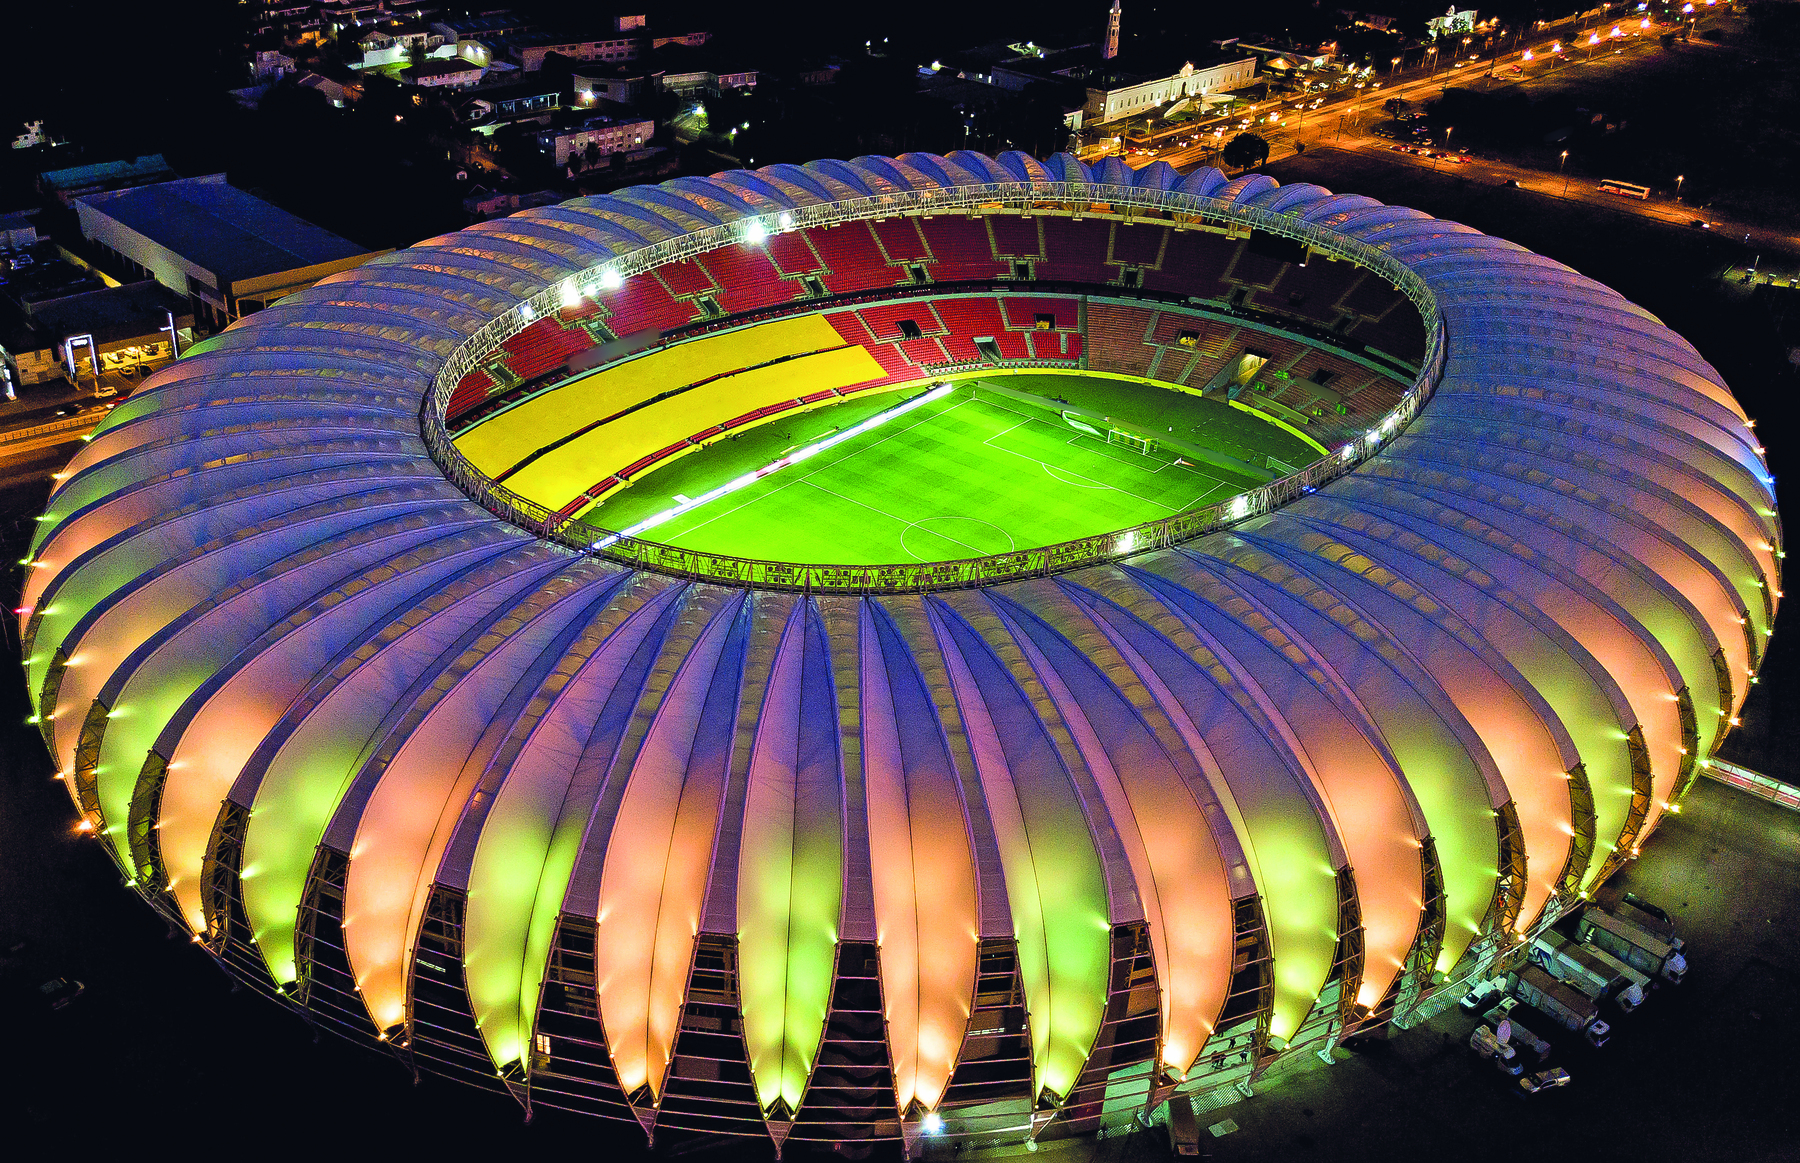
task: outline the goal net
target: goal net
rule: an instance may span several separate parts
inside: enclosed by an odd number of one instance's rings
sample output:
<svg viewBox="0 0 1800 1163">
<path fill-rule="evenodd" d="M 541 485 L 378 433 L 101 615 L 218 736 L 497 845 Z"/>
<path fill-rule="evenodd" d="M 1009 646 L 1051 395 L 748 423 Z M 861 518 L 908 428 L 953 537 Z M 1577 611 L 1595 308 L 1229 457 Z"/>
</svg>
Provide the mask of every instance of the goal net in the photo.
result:
<svg viewBox="0 0 1800 1163">
<path fill-rule="evenodd" d="M 1107 443 L 1120 445 L 1144 455 L 1150 455 L 1156 447 L 1156 441 L 1114 428 L 1109 428 L 1107 434 Z"/>
</svg>

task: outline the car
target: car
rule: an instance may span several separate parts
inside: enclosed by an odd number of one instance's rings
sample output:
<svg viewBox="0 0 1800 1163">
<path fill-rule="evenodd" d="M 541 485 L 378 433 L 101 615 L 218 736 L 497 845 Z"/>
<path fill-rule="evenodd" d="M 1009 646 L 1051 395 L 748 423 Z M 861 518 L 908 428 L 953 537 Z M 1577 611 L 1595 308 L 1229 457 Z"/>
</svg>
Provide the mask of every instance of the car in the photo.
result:
<svg viewBox="0 0 1800 1163">
<path fill-rule="evenodd" d="M 1480 981 L 1459 999 L 1458 1005 L 1463 1011 L 1472 1013 L 1479 1010 L 1482 1006 L 1496 991 L 1492 983 L 1487 981 Z"/>
<path fill-rule="evenodd" d="M 85 985 L 78 981 L 58 977 L 45 982 L 39 988 L 40 999 L 52 1010 L 61 1010 L 70 1004 L 85 991 Z"/>
<path fill-rule="evenodd" d="M 1543 1090 L 1552 1089 L 1568 1085 L 1571 1080 L 1567 1070 L 1560 1067 L 1556 1067 L 1519 1078 L 1519 1085 L 1523 1094 L 1534 1094 Z"/>
<path fill-rule="evenodd" d="M 1696 218 L 1689 221 L 1689 225 L 1693 228 L 1711 230 L 1711 224 L 1703 219 Z"/>
<path fill-rule="evenodd" d="M 1522 184 L 1517 178 L 1507 179 L 1502 183 L 1505 187 L 1516 189 L 1523 189 Z"/>
<path fill-rule="evenodd" d="M 1524 1073 L 1524 1063 L 1522 1058 L 1512 1046 L 1506 1045 L 1501 1047 L 1494 1059 L 1495 1067 L 1502 1073 L 1516 1078 Z"/>
</svg>

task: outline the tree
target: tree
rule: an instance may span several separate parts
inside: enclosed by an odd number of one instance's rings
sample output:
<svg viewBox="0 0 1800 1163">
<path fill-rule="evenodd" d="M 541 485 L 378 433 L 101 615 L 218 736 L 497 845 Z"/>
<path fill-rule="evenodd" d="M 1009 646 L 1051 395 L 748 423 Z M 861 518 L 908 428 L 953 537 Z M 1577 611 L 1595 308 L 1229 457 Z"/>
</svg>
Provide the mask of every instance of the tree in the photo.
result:
<svg viewBox="0 0 1800 1163">
<path fill-rule="evenodd" d="M 1236 135 L 1226 144 L 1221 154 L 1222 160 L 1230 167 L 1242 170 L 1258 166 L 1267 161 L 1270 150 L 1268 142 L 1257 134 L 1245 132 Z"/>
<path fill-rule="evenodd" d="M 1408 110 L 1408 105 L 1406 101 L 1398 97 L 1387 99 L 1383 107 L 1390 117 L 1397 119 Z"/>
</svg>

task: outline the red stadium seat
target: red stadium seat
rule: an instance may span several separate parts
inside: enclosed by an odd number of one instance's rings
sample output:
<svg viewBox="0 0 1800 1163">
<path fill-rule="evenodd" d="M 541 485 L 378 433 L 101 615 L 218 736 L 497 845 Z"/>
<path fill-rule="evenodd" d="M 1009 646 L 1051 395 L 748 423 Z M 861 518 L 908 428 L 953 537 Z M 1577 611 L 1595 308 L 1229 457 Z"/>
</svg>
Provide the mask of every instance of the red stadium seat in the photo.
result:
<svg viewBox="0 0 1800 1163">
<path fill-rule="evenodd" d="M 1223 299 L 1226 293 L 1221 284 L 1222 277 L 1238 243 L 1215 233 L 1197 230 L 1179 230 L 1171 233 L 1158 271 L 1145 271 L 1143 285 L 1148 289 L 1181 292 L 1190 295 Z"/>
<path fill-rule="evenodd" d="M 889 266 L 866 222 L 856 222 L 810 231 L 809 238 L 825 265 L 822 281 L 831 292 L 840 293 L 890 286 L 907 278 L 903 269 Z"/>
<path fill-rule="evenodd" d="M 699 260 L 720 288 L 714 299 L 727 314 L 735 314 L 759 310 L 789 302 L 804 295 L 804 289 L 795 281 L 782 281 L 779 271 L 768 252 L 759 246 L 734 245 L 702 255 Z"/>
<path fill-rule="evenodd" d="M 927 261 L 932 257 L 930 250 L 920 236 L 919 228 L 923 220 L 905 217 L 877 221 L 870 223 L 884 263 L 895 264 Z"/>
<path fill-rule="evenodd" d="M 916 220 L 931 249 L 931 262 L 928 268 L 932 278 L 938 282 L 985 280 L 1011 276 L 1011 262 L 993 257 L 988 231 L 983 219 L 953 215 Z"/>
<path fill-rule="evenodd" d="M 508 370 L 522 380 L 530 380 L 565 364 L 571 355 L 594 346 L 593 340 L 584 330 L 564 328 L 557 320 L 547 318 L 538 320 L 504 342 L 501 347 L 507 353 L 505 361 Z"/>
<path fill-rule="evenodd" d="M 1104 284 L 1116 275 L 1116 269 L 1106 266 L 1112 222 L 1091 219 L 1077 220 L 1057 218 L 1044 220 L 1046 257 L 1034 266 L 1034 275 L 1038 280 Z"/>
<path fill-rule="evenodd" d="M 494 382 L 485 370 L 478 368 L 465 375 L 453 391 L 445 409 L 446 417 L 453 420 L 484 400 L 495 387 Z"/>
<path fill-rule="evenodd" d="M 599 301 L 608 310 L 607 325 L 618 336 L 647 328 L 666 330 L 684 325 L 694 320 L 699 312 L 692 303 L 681 303 L 674 300 L 664 285 L 655 278 L 631 277 L 622 288 L 603 293 Z"/>
<path fill-rule="evenodd" d="M 1086 351 L 1088 367 L 1093 370 L 1144 375 L 1155 350 L 1145 340 L 1157 313 L 1154 308 L 1110 302 L 1089 301 L 1087 312 Z"/>
<path fill-rule="evenodd" d="M 1119 223 L 1114 226 L 1109 264 L 1134 266 L 1143 268 L 1160 266 L 1166 240 L 1169 234 L 1168 228 L 1159 224 L 1129 224 Z"/>
<path fill-rule="evenodd" d="M 1039 226 L 1043 219 L 1027 219 L 1009 215 L 990 215 L 985 220 L 991 236 L 992 253 L 1003 258 L 1036 260 L 1043 257 L 1045 239 L 1040 236 Z"/>
<path fill-rule="evenodd" d="M 711 274 L 699 262 L 691 260 L 666 264 L 651 273 L 665 285 L 673 298 L 680 299 L 716 292 L 718 288 Z"/>
<path fill-rule="evenodd" d="M 1036 330 L 1038 315 L 1048 315 L 1052 317 L 1051 329 L 1075 330 L 1079 322 L 1079 303 L 1077 299 L 1036 296 L 1005 296 L 1002 301 L 1008 327 L 1021 330 Z"/>
<path fill-rule="evenodd" d="M 767 253 L 772 263 L 780 274 L 790 276 L 815 273 L 825 268 L 825 264 L 808 240 L 810 236 L 815 237 L 822 232 L 793 231 L 775 235 L 767 240 Z"/>
</svg>

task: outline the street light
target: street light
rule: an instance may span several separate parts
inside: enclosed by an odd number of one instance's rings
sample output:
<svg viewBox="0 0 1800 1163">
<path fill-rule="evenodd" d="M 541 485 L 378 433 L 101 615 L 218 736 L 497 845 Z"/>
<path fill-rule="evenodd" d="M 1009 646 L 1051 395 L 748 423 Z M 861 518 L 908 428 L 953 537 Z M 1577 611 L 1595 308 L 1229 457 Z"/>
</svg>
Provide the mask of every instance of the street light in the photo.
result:
<svg viewBox="0 0 1800 1163">
<path fill-rule="evenodd" d="M 1681 198 L 1681 191 L 1684 180 L 1684 175 L 1678 175 L 1676 179 L 1677 187 L 1676 200 L 1679 202 Z"/>
<path fill-rule="evenodd" d="M 1568 186 L 1569 176 L 1565 168 L 1565 164 L 1570 151 L 1564 149 L 1561 153 L 1559 161 L 1559 172 L 1563 174 L 1564 179 L 1562 195 L 1566 197 Z"/>
</svg>

